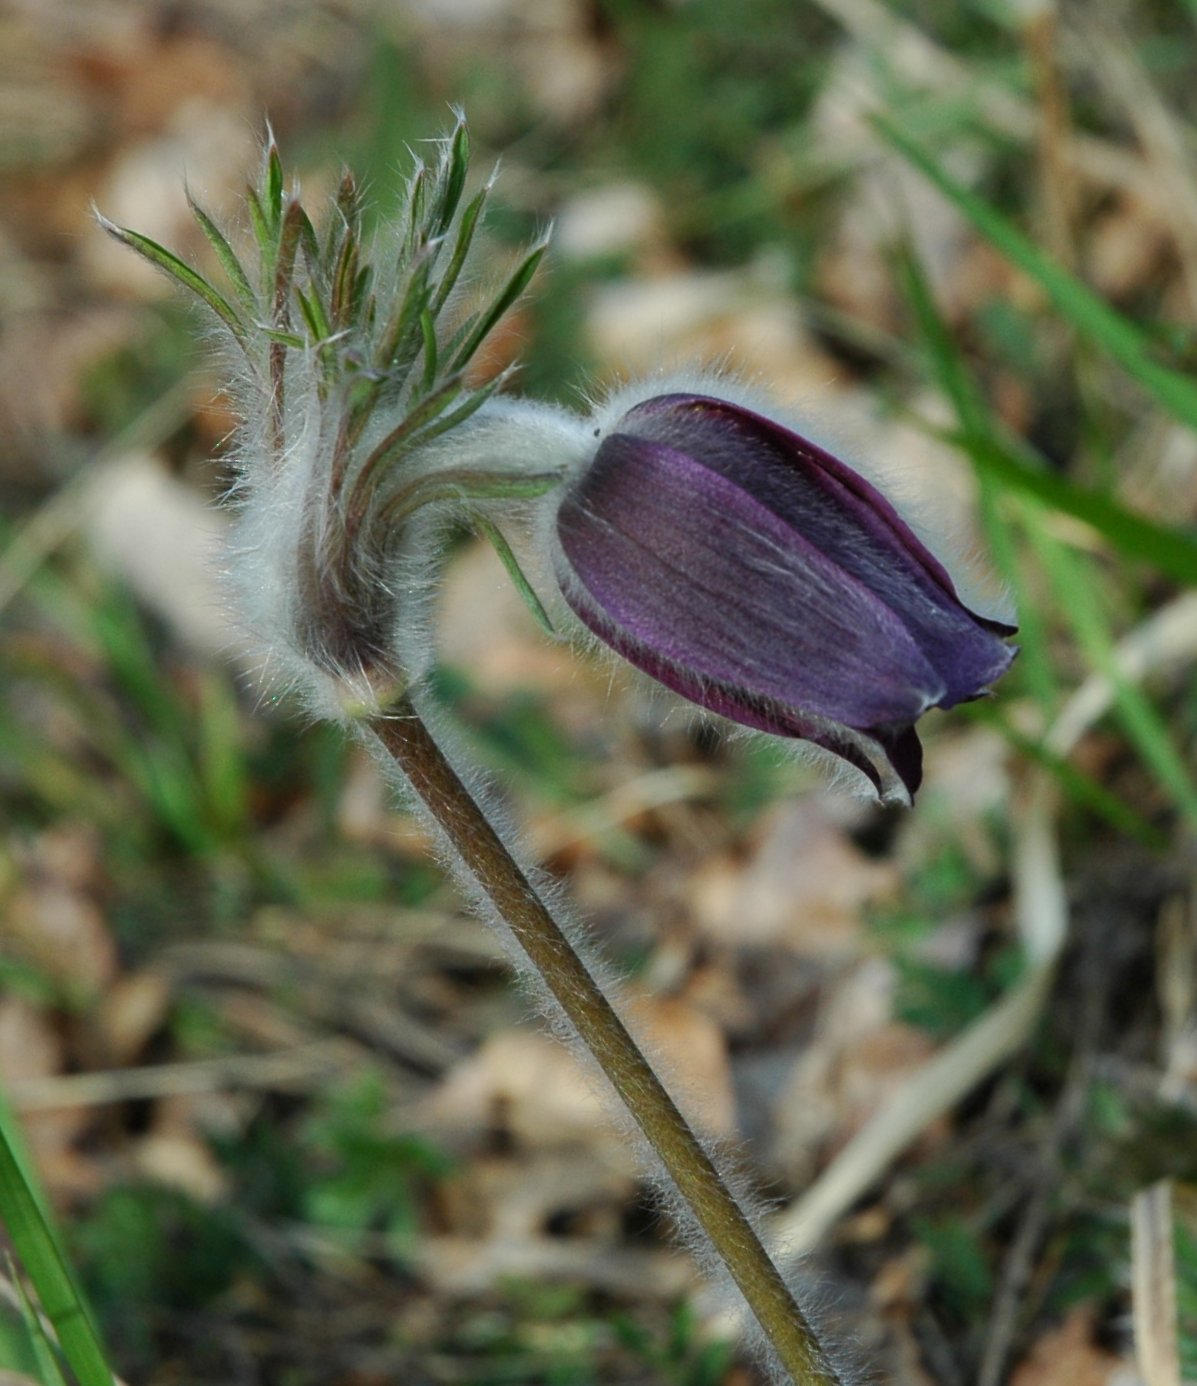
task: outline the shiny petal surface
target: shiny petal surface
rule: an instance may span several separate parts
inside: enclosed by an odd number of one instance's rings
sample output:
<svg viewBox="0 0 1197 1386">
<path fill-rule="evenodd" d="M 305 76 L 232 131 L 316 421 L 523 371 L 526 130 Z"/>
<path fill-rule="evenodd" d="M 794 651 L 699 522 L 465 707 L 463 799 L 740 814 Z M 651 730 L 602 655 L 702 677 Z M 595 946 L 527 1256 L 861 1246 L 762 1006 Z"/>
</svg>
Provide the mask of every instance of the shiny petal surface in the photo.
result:
<svg viewBox="0 0 1197 1386">
<path fill-rule="evenodd" d="M 668 682 L 698 703 L 712 707 L 732 689 L 742 701 L 772 703 L 858 728 L 910 722 L 945 695 L 943 683 L 898 616 L 882 600 L 749 491 L 692 456 L 661 443 L 616 434 L 606 438 L 581 482 L 564 501 L 557 520 L 562 549 L 586 596 L 566 590 L 584 620 L 592 603 L 628 644 L 676 672 Z"/>
<path fill-rule="evenodd" d="M 960 601 L 948 573 L 875 487 L 815 444 L 752 411 L 709 397 L 694 395 L 659 396 L 630 412 L 620 425 L 622 431 L 677 448 L 739 484 L 804 535 L 815 548 L 861 582 L 895 611 L 941 678 L 945 689 L 936 706 L 947 707 L 975 697 L 1004 673 L 1014 657 L 1000 637 L 1014 634 L 1014 628 L 973 613 Z"/>
<path fill-rule="evenodd" d="M 886 798 L 909 798 L 922 778 L 922 749 L 913 725 L 924 711 L 978 697 L 1006 671 L 1016 652 L 1003 642 L 1014 628 L 972 612 L 961 601 L 947 572 L 876 488 L 820 447 L 750 410 L 704 395 L 667 395 L 646 401 L 626 414 L 564 497 L 558 512 L 559 576 L 566 599 L 595 635 L 644 672 L 692 701 L 742 724 L 821 745 L 862 770 Z"/>
</svg>

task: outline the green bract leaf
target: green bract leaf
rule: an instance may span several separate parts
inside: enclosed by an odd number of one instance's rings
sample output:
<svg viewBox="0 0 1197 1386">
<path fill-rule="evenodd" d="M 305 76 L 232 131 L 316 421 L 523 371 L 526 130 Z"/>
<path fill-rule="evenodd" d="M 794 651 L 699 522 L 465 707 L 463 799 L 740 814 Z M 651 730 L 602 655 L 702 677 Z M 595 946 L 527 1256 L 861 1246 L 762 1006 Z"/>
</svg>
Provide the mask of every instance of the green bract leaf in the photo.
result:
<svg viewBox="0 0 1197 1386">
<path fill-rule="evenodd" d="M 469 253 L 476 227 L 488 196 L 488 189 L 483 189 L 471 200 L 462 216 L 453 252 L 448 265 L 438 285 L 431 304 L 431 312 L 434 318 L 439 314 L 456 283 Z"/>
<path fill-rule="evenodd" d="M 229 302 L 201 275 L 178 257 L 148 237 L 114 224 L 97 211 L 95 214 L 100 225 L 110 235 L 168 274 L 180 284 L 201 299 L 224 323 L 243 347 L 247 344 L 246 328 Z"/>
<path fill-rule="evenodd" d="M 252 230 L 259 249 L 262 283 L 269 283 L 273 278 L 273 263 L 275 251 L 275 236 L 270 222 L 255 188 L 251 185 L 247 185 L 245 191 L 247 207 L 249 211 Z"/>
<path fill-rule="evenodd" d="M 452 369 L 460 370 L 470 361 L 482 343 L 497 323 L 518 299 L 527 287 L 547 249 L 547 241 L 543 241 L 530 252 L 486 312 L 479 319 L 453 358 Z"/>
<path fill-rule="evenodd" d="M 266 196 L 266 212 L 273 231 L 277 237 L 283 214 L 284 190 L 284 177 L 280 153 L 277 145 L 271 135 L 267 151 Z"/>
<path fill-rule="evenodd" d="M 263 325 L 260 330 L 264 336 L 272 342 L 289 348 L 301 349 L 307 346 L 307 341 L 299 335 L 279 329 Z"/>
<path fill-rule="evenodd" d="M 438 363 L 438 350 L 433 313 L 426 307 L 421 313 L 419 321 L 422 336 L 424 357 L 424 368 L 422 386 L 425 391 L 431 390 L 436 378 Z"/>
<path fill-rule="evenodd" d="M 459 118 L 457 126 L 453 134 L 448 156 L 444 190 L 434 229 L 434 236 L 443 235 L 450 225 L 457 210 L 466 180 L 469 161 L 469 142 L 468 131 L 465 121 Z"/>
<path fill-rule="evenodd" d="M 390 499 L 384 512 L 388 523 L 394 523 L 428 504 L 455 501 L 497 500 L 512 501 L 534 499 L 549 492 L 560 483 L 563 474 L 555 471 L 518 476 L 475 469 L 448 468 L 419 478 Z"/>
<path fill-rule="evenodd" d="M 192 197 L 188 191 L 187 198 L 190 209 L 221 264 L 246 313 L 255 316 L 258 311 L 258 301 L 243 267 L 228 241 L 206 212 Z"/>
<path fill-rule="evenodd" d="M 445 409 L 460 393 L 463 387 L 460 375 L 455 375 L 443 383 L 438 390 L 424 399 L 404 416 L 373 449 L 363 463 L 354 483 L 354 497 L 350 513 L 361 513 L 367 503 L 379 469 L 392 463 L 411 447 L 416 433 Z"/>
<path fill-rule="evenodd" d="M 308 292 L 301 288 L 296 287 L 296 297 L 314 343 L 324 343 L 331 335 L 331 329 L 324 312 L 324 307 L 317 292 Z"/>
<path fill-rule="evenodd" d="M 533 616 L 544 631 L 551 636 L 556 633 L 550 618 L 534 589 L 521 568 L 515 555 L 500 530 L 486 516 L 478 515 L 474 521 L 477 528 L 492 545 L 505 568 L 516 590 Z"/>
</svg>

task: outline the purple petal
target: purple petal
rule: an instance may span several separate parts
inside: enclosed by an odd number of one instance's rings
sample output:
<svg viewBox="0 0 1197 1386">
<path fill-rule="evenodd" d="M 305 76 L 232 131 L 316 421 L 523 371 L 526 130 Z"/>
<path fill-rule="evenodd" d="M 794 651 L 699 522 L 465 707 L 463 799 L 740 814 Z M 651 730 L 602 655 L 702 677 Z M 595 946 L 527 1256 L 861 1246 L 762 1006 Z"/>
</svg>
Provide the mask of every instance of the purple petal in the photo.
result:
<svg viewBox="0 0 1197 1386">
<path fill-rule="evenodd" d="M 567 580 L 562 588 L 578 616 L 598 638 L 635 667 L 688 700 L 741 725 L 780 736 L 809 741 L 845 759 L 866 775 L 880 794 L 885 792 L 884 779 L 861 743 L 861 738 L 835 723 L 805 716 L 792 709 L 734 688 L 698 678 L 689 670 L 673 665 L 608 620 L 581 588 Z M 922 748 L 916 733 L 911 726 L 892 734 L 873 732 L 877 755 L 884 756 L 912 798 L 922 780 Z"/>
<path fill-rule="evenodd" d="M 944 688 L 935 705 L 946 707 L 977 696 L 1007 670 L 1015 654 L 999 637 L 1015 633 L 1012 626 L 973 613 L 960 600 L 948 574 L 875 487 L 815 444 L 749 410 L 713 398 L 695 395 L 669 395 L 652 399 L 632 410 L 621 422 L 621 431 L 677 449 L 739 485 L 797 531 L 818 551 L 865 586 L 894 611 L 938 675 Z"/>
<path fill-rule="evenodd" d="M 567 599 L 595 631 L 638 666 L 699 704 L 720 711 L 734 703 L 736 720 L 780 731 L 779 721 L 819 719 L 859 729 L 904 728 L 947 695 L 946 685 L 895 611 L 859 578 L 748 488 L 693 456 L 656 441 L 616 434 L 608 437 L 558 513 L 558 535 L 575 580 L 562 576 Z"/>
</svg>

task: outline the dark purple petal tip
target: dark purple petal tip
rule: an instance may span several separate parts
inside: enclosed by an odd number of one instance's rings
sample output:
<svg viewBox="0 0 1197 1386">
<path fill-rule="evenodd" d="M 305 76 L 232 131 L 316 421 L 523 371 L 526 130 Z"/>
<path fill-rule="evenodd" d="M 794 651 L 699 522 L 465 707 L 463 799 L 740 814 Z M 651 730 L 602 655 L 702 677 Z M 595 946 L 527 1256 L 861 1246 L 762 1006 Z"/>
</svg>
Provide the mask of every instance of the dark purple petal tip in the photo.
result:
<svg viewBox="0 0 1197 1386">
<path fill-rule="evenodd" d="M 648 400 L 627 413 L 565 496 L 557 516 L 563 595 L 592 632 L 636 667 L 692 701 L 744 725 L 817 743 L 864 771 L 885 798 L 909 798 L 921 780 L 921 748 L 913 726 L 922 712 L 979 697 L 1007 670 L 1016 652 L 1003 641 L 1015 628 L 973 612 L 962 603 L 947 572 L 875 487 L 817 445 L 746 408 L 701 395 L 667 395 Z"/>
</svg>

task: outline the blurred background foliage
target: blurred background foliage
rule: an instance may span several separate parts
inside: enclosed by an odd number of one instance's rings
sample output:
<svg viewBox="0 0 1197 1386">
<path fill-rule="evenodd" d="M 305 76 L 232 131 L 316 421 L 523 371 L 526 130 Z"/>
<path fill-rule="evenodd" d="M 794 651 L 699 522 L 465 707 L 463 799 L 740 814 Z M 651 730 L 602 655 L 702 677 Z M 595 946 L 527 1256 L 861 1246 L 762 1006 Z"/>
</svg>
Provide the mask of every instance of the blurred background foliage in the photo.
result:
<svg viewBox="0 0 1197 1386">
<path fill-rule="evenodd" d="M 1194 5 L 821 0 L 459 0 L 16 3 L 0 13 L 0 1072 L 32 1163 L 121 1377 L 138 1382 L 664 1383 L 745 1386 L 758 1378 L 657 1214 L 617 1127 L 511 986 L 494 942 L 462 912 L 413 826 L 341 738 L 256 699 L 217 582 L 222 447 L 233 424 L 194 314 L 91 224 L 88 206 L 201 257 L 183 188 L 233 221 L 268 118 L 313 208 L 351 165 L 381 219 L 394 207 L 412 149 L 468 111 L 479 180 L 502 158 L 490 243 L 496 279 L 530 233 L 553 220 L 555 252 L 481 369 L 523 361 L 518 389 L 571 404 L 629 375 L 715 363 L 752 377 L 887 476 L 952 553 L 988 556 L 980 587 L 1017 605 L 1023 654 L 995 699 L 929 722 L 927 784 L 913 814 L 885 813 L 828 788 L 825 773 L 753 738 L 724 739 L 632 680 L 540 637 L 489 555 L 462 537 L 446 575 L 437 691 L 548 869 L 561 876 L 628 977 L 646 1028 L 712 1134 L 743 1142 L 752 1180 L 786 1218 L 867 1150 L 815 1237 L 804 1273 L 829 1285 L 838 1329 L 887 1382 L 1107 1382 L 1133 1367 L 1149 1385 L 1197 1375 L 1197 893 L 1197 440 Z M 0 1368 L 52 1382 L 54 1367 L 10 1262 L 0 1294 Z M 868 1121 L 922 1078 L 934 1096 L 895 1140 Z M 1133 1210 L 1160 1180 L 1170 1195 L 1154 1256 Z"/>
</svg>

